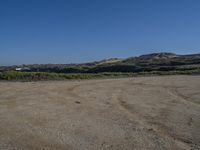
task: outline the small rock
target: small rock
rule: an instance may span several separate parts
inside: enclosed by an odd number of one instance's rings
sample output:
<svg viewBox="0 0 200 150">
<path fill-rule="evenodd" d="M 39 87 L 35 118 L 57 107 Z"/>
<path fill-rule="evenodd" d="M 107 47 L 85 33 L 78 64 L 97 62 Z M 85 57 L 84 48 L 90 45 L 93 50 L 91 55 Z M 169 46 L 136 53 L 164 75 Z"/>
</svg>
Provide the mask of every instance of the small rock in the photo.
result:
<svg viewBox="0 0 200 150">
<path fill-rule="evenodd" d="M 153 128 L 149 128 L 148 131 L 153 131 Z"/>
</svg>

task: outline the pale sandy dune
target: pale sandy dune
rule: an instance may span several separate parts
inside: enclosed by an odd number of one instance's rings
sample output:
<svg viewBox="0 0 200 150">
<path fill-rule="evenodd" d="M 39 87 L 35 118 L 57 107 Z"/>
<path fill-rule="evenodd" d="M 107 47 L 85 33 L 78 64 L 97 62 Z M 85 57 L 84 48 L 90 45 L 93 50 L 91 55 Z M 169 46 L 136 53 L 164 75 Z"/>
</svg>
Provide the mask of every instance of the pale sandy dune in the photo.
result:
<svg viewBox="0 0 200 150">
<path fill-rule="evenodd" d="M 0 149 L 7 149 L 11 150 L 15 149 L 34 150 L 40 149 L 51 150 L 102 150 L 106 149 L 123 150 L 186 150 L 192 149 L 196 150 L 200 149 L 200 76 L 165 76 L 163 77 L 145 77 L 118 79 L 87 80 L 79 81 L 63 81 L 29 82 L 0 82 Z"/>
</svg>

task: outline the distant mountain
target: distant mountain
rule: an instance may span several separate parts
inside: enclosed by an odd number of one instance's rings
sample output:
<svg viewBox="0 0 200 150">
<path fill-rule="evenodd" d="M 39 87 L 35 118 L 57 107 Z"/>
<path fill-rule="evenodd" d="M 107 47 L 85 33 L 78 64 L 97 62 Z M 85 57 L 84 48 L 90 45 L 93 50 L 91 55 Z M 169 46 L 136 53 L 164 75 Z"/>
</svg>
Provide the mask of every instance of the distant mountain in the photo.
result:
<svg viewBox="0 0 200 150">
<path fill-rule="evenodd" d="M 174 70 L 193 69 L 200 68 L 200 54 L 186 55 L 178 55 L 171 53 L 154 53 L 152 54 L 142 55 L 138 57 L 132 57 L 125 59 L 121 59 L 113 63 L 107 64 L 103 64 L 95 66 L 87 71 L 91 72 L 132 72 L 151 71 L 163 71 Z"/>
<path fill-rule="evenodd" d="M 162 66 L 171 65 L 179 65 L 194 64 L 198 64 L 200 61 L 200 54 L 188 55 L 178 55 L 171 53 L 152 53 L 154 54 L 142 55 L 138 57 L 135 57 L 129 58 L 123 61 L 123 62 L 131 64 L 135 64 L 140 66 L 153 65 L 164 65 Z"/>
<path fill-rule="evenodd" d="M 164 71 L 183 70 L 200 69 L 200 54 L 183 55 L 179 55 L 172 53 L 151 53 L 153 54 L 142 55 L 138 57 L 132 57 L 125 59 L 123 59 L 113 58 L 100 61 L 93 62 L 81 64 L 44 64 L 26 65 L 20 66 L 0 67 L 0 71 L 7 70 L 13 70 L 17 68 L 29 68 L 30 73 L 31 72 L 46 72 L 67 73 L 89 73 L 110 72 L 132 72 L 153 71 Z"/>
</svg>

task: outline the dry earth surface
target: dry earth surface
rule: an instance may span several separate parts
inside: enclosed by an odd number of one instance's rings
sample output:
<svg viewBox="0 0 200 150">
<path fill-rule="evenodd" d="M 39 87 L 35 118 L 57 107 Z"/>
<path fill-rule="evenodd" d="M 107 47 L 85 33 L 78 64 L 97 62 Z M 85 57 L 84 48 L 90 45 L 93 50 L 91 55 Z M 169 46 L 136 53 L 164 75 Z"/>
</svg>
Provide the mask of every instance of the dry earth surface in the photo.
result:
<svg viewBox="0 0 200 150">
<path fill-rule="evenodd" d="M 200 76 L 168 76 L 158 77 L 140 77 L 134 78 L 112 79 L 85 80 L 79 81 L 56 81 L 34 82 L 0 82 L 0 149 L 17 150 L 69 150 L 102 150 L 106 149 L 123 150 L 181 150 L 200 149 Z"/>
</svg>

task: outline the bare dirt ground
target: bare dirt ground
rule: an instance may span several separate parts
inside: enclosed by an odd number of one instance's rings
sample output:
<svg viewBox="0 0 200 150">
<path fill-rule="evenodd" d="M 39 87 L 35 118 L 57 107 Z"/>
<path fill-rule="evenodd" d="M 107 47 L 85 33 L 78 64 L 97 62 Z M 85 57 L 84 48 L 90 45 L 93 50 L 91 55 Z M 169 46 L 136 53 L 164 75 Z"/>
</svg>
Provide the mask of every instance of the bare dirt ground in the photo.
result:
<svg viewBox="0 0 200 150">
<path fill-rule="evenodd" d="M 200 76 L 166 76 L 162 77 L 141 77 L 135 78 L 113 79 L 86 80 L 80 81 L 57 81 L 35 82 L 0 82 L 0 149 L 40 150 L 53 150 L 57 149 L 62 150 L 102 150 L 106 149 L 123 150 L 179 150 L 200 149 Z"/>
</svg>

